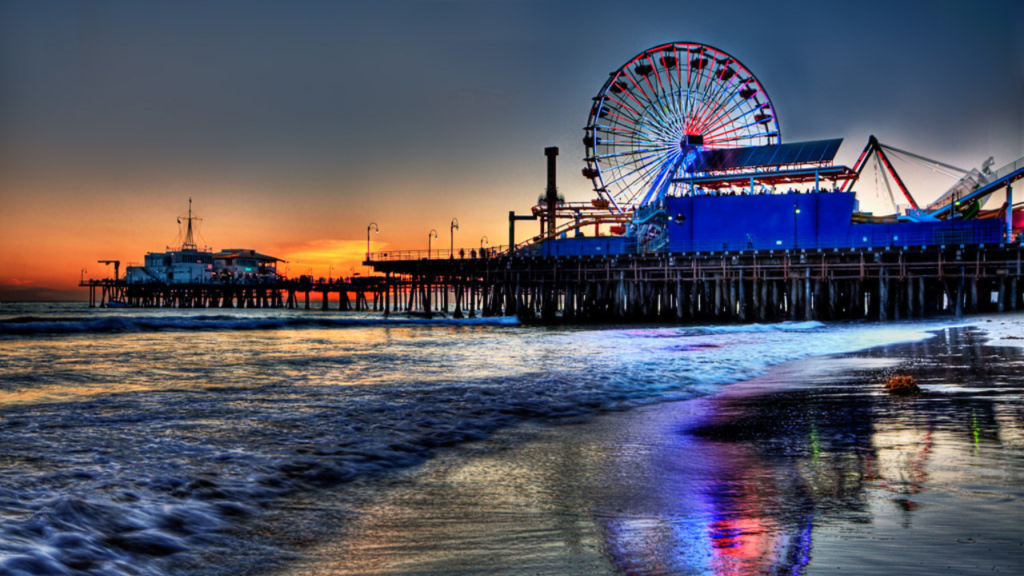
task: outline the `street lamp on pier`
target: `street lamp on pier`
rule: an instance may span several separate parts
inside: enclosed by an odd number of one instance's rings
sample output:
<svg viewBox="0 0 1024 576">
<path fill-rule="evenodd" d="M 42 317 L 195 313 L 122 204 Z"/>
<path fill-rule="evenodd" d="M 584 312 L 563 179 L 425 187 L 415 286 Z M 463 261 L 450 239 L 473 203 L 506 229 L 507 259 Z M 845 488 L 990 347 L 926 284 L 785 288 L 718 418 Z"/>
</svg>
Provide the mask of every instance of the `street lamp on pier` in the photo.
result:
<svg viewBox="0 0 1024 576">
<path fill-rule="evenodd" d="M 800 212 L 799 206 L 797 202 L 794 202 L 794 247 L 793 245 L 794 252 L 796 251 L 798 242 L 797 223 L 797 218 Z"/>
<path fill-rule="evenodd" d="M 428 235 L 428 259 L 430 259 L 432 255 L 432 239 L 437 239 L 437 233 L 436 229 L 431 229 Z"/>
<path fill-rule="evenodd" d="M 367 241 L 366 260 L 369 261 L 370 249 L 370 232 L 372 228 L 375 233 L 379 234 L 379 227 L 377 223 L 371 222 L 367 228 Z"/>
<path fill-rule="evenodd" d="M 370 259 L 370 232 L 372 228 L 374 230 L 375 234 L 379 234 L 379 227 L 377 223 L 371 222 L 367 228 L 367 239 L 366 262 L 368 263 Z M 368 276 L 370 273 L 369 264 L 367 264 L 367 270 Z"/>
<path fill-rule="evenodd" d="M 489 245 L 489 239 L 487 236 L 483 236 L 480 241 L 480 257 L 483 257 L 484 247 L 485 245 Z"/>
<path fill-rule="evenodd" d="M 84 267 L 82 270 L 81 268 L 81 284 L 84 284 L 84 274 L 88 272 L 87 271 Z"/>
<path fill-rule="evenodd" d="M 453 247 L 454 243 L 453 238 L 454 240 L 454 230 L 459 229 L 459 224 L 457 218 L 453 218 L 451 222 L 450 229 L 451 236 L 450 249 L 450 258 L 454 258 L 454 251 Z"/>
</svg>

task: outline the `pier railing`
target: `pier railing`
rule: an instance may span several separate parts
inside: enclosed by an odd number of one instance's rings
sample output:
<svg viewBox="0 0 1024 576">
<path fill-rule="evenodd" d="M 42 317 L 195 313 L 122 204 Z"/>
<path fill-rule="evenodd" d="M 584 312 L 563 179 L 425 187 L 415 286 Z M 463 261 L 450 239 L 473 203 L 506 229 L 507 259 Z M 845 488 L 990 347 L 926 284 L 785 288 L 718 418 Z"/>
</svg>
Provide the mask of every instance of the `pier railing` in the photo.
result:
<svg viewBox="0 0 1024 576">
<path fill-rule="evenodd" d="M 954 226 L 913 233 L 887 233 L 879 231 L 854 231 L 847 235 L 825 235 L 812 237 L 796 236 L 767 238 L 751 236 L 744 239 L 733 237 L 729 238 L 673 241 L 653 245 L 658 246 L 659 250 L 648 250 L 643 252 L 678 253 L 699 253 L 703 254 L 727 252 L 809 250 L 849 250 L 947 247 L 971 246 L 993 246 L 1014 243 L 1005 239 L 1001 220 L 993 220 L 984 226 Z M 528 256 L 606 256 L 610 253 L 593 252 L 594 248 L 579 244 L 540 243 L 518 248 L 516 254 Z M 635 243 L 627 243 L 623 255 L 638 253 Z M 1021 243 L 1021 238 L 1014 238 L 1015 243 Z"/>
<path fill-rule="evenodd" d="M 849 250 L 879 248 L 911 248 L 971 245 L 998 245 L 1004 242 L 1000 231 L 979 229 L 965 226 L 961 229 L 949 229 L 924 233 L 880 234 L 874 233 L 853 234 L 849 236 L 823 236 L 814 238 L 780 239 L 768 239 L 754 238 L 744 241 L 738 241 L 734 238 L 727 240 L 706 240 L 697 242 L 669 243 L 667 252 L 699 252 L 703 253 L 744 250 L 776 250 L 809 249 Z"/>
<path fill-rule="evenodd" d="M 816 250 L 846 250 L 938 247 L 967 245 L 982 246 L 1014 243 L 1004 239 L 1001 222 L 993 219 L 992 224 L 984 227 L 974 226 L 952 227 L 913 233 L 852 232 L 848 235 L 806 237 L 762 238 L 751 236 L 745 240 L 736 238 L 665 242 L 658 252 L 677 253 L 715 253 L 753 250 L 757 251 Z M 458 249 L 454 254 L 447 250 L 399 250 L 370 253 L 367 262 L 382 262 L 494 258 L 508 253 L 507 245 L 473 250 Z M 591 254 L 582 252 L 579 245 L 562 244 L 556 243 L 525 244 L 516 247 L 515 253 L 520 256 L 608 256 L 608 252 Z M 637 253 L 635 242 L 628 242 L 624 255 Z M 1022 238 L 1015 238 L 1018 244 Z"/>
<path fill-rule="evenodd" d="M 447 249 L 423 250 L 405 250 L 383 251 L 368 254 L 367 262 L 394 261 L 437 260 L 483 258 L 491 258 L 507 252 L 508 246 L 497 246 L 495 247 L 473 248 L 469 249 L 463 248 L 452 251 Z"/>
</svg>

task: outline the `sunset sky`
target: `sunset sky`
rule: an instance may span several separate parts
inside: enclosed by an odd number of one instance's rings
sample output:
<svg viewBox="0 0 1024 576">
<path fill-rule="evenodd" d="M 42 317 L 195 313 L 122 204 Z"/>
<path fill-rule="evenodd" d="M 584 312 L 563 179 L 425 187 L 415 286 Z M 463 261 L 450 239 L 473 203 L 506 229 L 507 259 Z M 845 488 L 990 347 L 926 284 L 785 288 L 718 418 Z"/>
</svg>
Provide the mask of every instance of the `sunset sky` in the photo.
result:
<svg viewBox="0 0 1024 576">
<path fill-rule="evenodd" d="M 528 212 L 545 186 L 544 146 L 560 146 L 559 187 L 569 201 L 592 199 L 589 181 L 582 178 L 583 132 L 591 102 L 610 72 L 647 47 L 676 40 L 707 43 L 738 57 L 759 79 L 774 101 L 785 142 L 845 137 L 837 161 L 851 166 L 871 134 L 894 146 L 969 168 L 994 155 L 997 167 L 1024 155 L 1024 1 L 707 2 L 573 2 L 384 0 L 360 2 L 279 1 L 78 2 L 0 1 L 0 287 L 0 300 L 33 298 L 82 299 L 88 294 L 76 288 L 83 267 L 92 278 L 111 274 L 97 259 L 137 262 L 174 242 L 190 196 L 202 223 L 201 242 L 215 249 L 250 248 L 289 260 L 290 274 L 360 271 L 369 221 L 380 224 L 370 249 L 426 249 L 428 230 L 439 231 L 435 246 L 448 248 L 450 219 L 459 218 L 454 246 L 477 247 L 485 234 L 493 246 L 507 243 L 507 211 Z M 907 166 L 905 176 L 912 191 L 926 201 L 953 182 Z M 879 193 L 866 183 L 862 200 L 870 210 Z M 520 241 L 536 233 L 536 224 L 520 224 Z"/>
</svg>

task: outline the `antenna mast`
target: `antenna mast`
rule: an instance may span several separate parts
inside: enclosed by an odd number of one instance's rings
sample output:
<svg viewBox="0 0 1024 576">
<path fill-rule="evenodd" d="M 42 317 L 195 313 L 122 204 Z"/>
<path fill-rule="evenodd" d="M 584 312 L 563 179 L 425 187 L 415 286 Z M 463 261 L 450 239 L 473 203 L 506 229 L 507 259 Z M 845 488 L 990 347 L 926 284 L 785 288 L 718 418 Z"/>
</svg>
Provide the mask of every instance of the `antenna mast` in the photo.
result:
<svg viewBox="0 0 1024 576">
<path fill-rule="evenodd" d="M 189 211 L 187 221 L 187 231 L 182 246 L 182 250 L 196 250 L 197 248 L 193 237 L 192 220 L 193 220 L 191 208 L 192 202 L 191 197 L 189 197 Z"/>
</svg>

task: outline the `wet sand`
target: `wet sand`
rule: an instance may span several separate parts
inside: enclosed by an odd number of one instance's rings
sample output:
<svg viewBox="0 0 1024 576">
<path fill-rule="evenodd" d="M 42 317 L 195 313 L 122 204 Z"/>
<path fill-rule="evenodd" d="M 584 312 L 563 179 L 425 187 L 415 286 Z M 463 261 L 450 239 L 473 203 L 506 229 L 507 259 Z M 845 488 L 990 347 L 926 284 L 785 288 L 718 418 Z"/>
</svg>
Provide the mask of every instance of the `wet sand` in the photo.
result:
<svg viewBox="0 0 1024 576">
<path fill-rule="evenodd" d="M 296 550 L 296 560 L 270 573 L 291 575 L 390 574 L 980 574 L 1024 573 L 1024 348 L 987 345 L 978 329 L 946 329 L 930 340 L 783 364 L 762 378 L 729 386 L 714 396 L 606 414 L 579 424 L 522 426 L 445 455 L 399 477 L 345 513 L 343 527 L 327 528 Z M 909 399 L 889 396 L 879 384 L 890 374 L 913 374 L 925 391 Z"/>
</svg>

